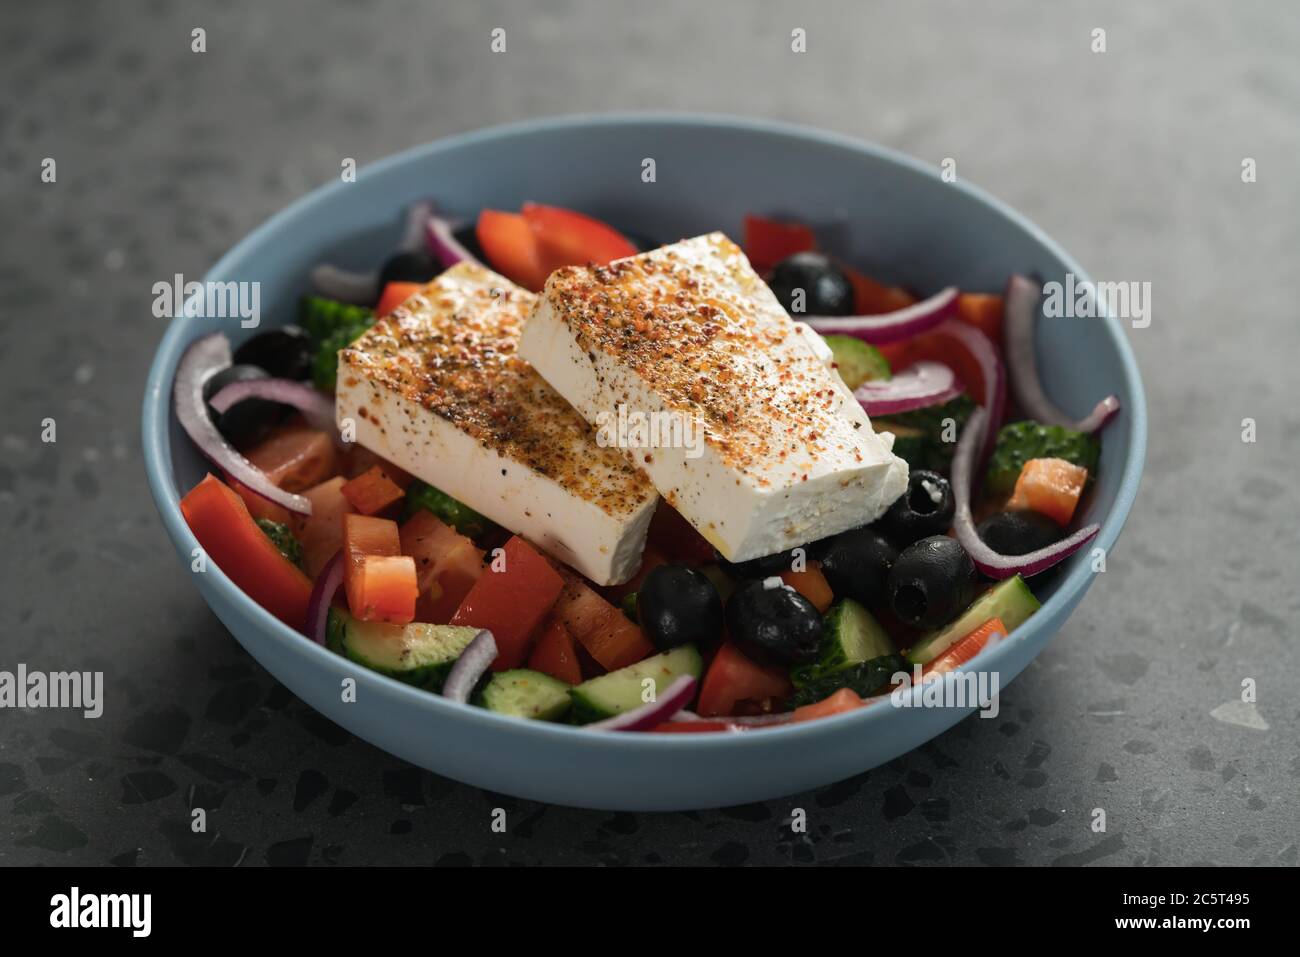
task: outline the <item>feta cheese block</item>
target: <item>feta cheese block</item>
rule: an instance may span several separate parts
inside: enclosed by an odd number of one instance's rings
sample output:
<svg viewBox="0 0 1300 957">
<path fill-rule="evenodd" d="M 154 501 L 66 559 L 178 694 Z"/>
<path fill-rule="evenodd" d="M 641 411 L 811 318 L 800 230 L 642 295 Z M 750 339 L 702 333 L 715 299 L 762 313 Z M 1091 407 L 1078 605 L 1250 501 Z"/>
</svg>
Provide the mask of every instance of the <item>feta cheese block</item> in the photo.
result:
<svg viewBox="0 0 1300 957">
<path fill-rule="evenodd" d="M 867 415 L 831 366 L 829 348 L 810 327 L 792 320 L 734 242 L 715 232 L 600 267 L 564 267 L 551 275 L 523 332 L 519 353 L 565 398 L 643 468 L 659 493 L 731 562 L 780 552 L 875 520 L 906 489 L 907 463 L 892 454 L 893 435 L 875 433 Z M 627 428 L 624 423 L 659 424 L 656 428 Z"/>
<path fill-rule="evenodd" d="M 351 419 L 357 442 L 539 546 L 599 585 L 628 580 L 638 569 L 649 523 L 659 497 L 646 479 L 616 448 L 600 448 L 590 425 L 517 354 L 520 330 L 537 297 L 478 264 L 461 263 L 439 276 L 340 353 L 335 412 L 341 429 Z"/>
</svg>

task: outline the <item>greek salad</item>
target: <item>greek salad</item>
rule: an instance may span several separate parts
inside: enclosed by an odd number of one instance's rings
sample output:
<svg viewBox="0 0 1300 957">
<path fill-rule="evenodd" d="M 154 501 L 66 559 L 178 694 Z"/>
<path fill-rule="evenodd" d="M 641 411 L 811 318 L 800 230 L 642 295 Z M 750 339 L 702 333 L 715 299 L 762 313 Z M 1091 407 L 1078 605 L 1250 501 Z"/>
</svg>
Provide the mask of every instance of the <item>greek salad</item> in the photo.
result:
<svg viewBox="0 0 1300 957">
<path fill-rule="evenodd" d="M 1050 403 L 1034 364 L 1039 285 L 1015 274 L 1000 293 L 946 288 L 923 299 L 820 248 L 809 225 L 749 215 L 738 246 L 720 232 L 657 246 L 576 211 L 529 202 L 519 211 L 483 210 L 471 224 L 454 223 L 422 202 L 410 208 L 397 248 L 373 273 L 316 266 L 295 321 L 233 344 L 219 331 L 194 340 L 175 370 L 174 413 L 212 469 L 180 502 L 181 512 L 208 559 L 273 616 L 353 663 L 447 698 L 515 717 L 619 732 L 747 732 L 861 708 L 919 672 L 923 680 L 957 669 L 1036 613 L 1035 583 L 1099 532 L 1079 517 L 1100 465 L 1099 431 L 1120 409 L 1112 395 L 1077 422 Z"/>
</svg>

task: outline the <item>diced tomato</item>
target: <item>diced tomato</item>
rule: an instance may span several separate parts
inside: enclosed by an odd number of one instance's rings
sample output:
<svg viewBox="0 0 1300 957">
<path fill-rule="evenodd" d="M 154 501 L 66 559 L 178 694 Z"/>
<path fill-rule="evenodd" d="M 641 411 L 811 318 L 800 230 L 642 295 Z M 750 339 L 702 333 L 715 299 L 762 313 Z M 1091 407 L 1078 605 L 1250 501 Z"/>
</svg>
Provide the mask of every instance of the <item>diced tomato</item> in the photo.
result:
<svg viewBox="0 0 1300 957">
<path fill-rule="evenodd" d="M 826 698 L 813 704 L 800 707 L 793 712 L 792 722 L 798 722 L 809 721 L 853 710 L 860 707 L 864 704 L 862 699 L 856 692 L 849 688 L 842 688 Z"/>
<path fill-rule="evenodd" d="M 565 625 L 573 636 L 604 669 L 612 671 L 637 662 L 654 653 L 654 649 L 637 625 L 632 622 L 618 609 L 605 600 L 577 576 L 568 575 L 554 609 L 555 617 Z"/>
<path fill-rule="evenodd" d="M 816 607 L 819 612 L 825 613 L 833 601 L 832 589 L 821 571 L 819 563 L 813 562 L 803 571 L 783 571 L 780 576 L 785 583 L 794 589 Z"/>
<path fill-rule="evenodd" d="M 276 486 L 290 492 L 297 493 L 323 482 L 338 472 L 338 458 L 333 437 L 323 431 L 312 429 L 302 424 L 289 424 L 278 428 L 259 444 L 246 453 L 246 458 L 269 477 Z"/>
<path fill-rule="evenodd" d="M 756 272 L 765 273 L 782 260 L 797 253 L 815 250 L 815 238 L 810 228 L 802 224 L 782 222 L 755 215 L 746 215 L 744 219 L 742 247 Z"/>
<path fill-rule="evenodd" d="M 957 307 L 957 319 L 980 329 L 1000 350 L 1002 343 L 1002 332 L 1004 309 L 1004 301 L 1002 295 L 975 293 L 963 293 L 958 296 Z"/>
<path fill-rule="evenodd" d="M 941 674 L 956 670 L 973 658 L 984 648 L 995 635 L 1006 636 L 1007 630 L 1000 618 L 995 617 L 960 639 L 922 669 L 922 678 L 935 674 Z"/>
<path fill-rule="evenodd" d="M 400 486 L 391 480 L 386 473 L 383 466 L 375 465 L 371 469 L 348 481 L 342 488 L 342 493 L 356 510 L 363 515 L 374 515 L 403 499 L 405 494 Z"/>
<path fill-rule="evenodd" d="M 652 544 L 647 544 L 643 553 L 641 566 L 631 579 L 625 583 L 604 588 L 603 593 L 612 603 L 619 603 L 627 595 L 639 590 L 645 579 L 654 568 L 667 563 L 667 558 Z"/>
<path fill-rule="evenodd" d="M 381 467 L 385 474 L 396 484 L 404 490 L 414 481 L 413 476 L 372 451 L 356 443 L 350 443 L 342 458 L 342 473 L 346 479 L 355 478 L 377 465 Z"/>
<path fill-rule="evenodd" d="M 788 697 L 792 690 L 789 680 L 781 670 L 760 665 L 743 654 L 735 645 L 728 641 L 722 644 L 707 671 L 700 692 L 697 710 L 701 716 L 723 716 L 735 714 L 737 705 L 742 702 L 760 702 Z"/>
<path fill-rule="evenodd" d="M 254 519 L 265 519 L 282 524 L 293 525 L 294 515 L 281 505 L 268 499 L 226 473 L 224 477 L 227 485 L 241 497 Z"/>
<path fill-rule="evenodd" d="M 583 679 L 573 637 L 562 623 L 552 618 L 545 622 L 541 633 L 528 659 L 528 668 L 541 672 L 566 683 L 573 685 L 580 683 Z"/>
<path fill-rule="evenodd" d="M 301 493 L 312 503 L 311 515 L 295 517 L 294 531 L 302 547 L 302 562 L 304 571 L 314 579 L 343 544 L 343 516 L 354 510 L 342 492 L 345 481 L 342 476 L 336 476 Z"/>
<path fill-rule="evenodd" d="M 476 237 L 492 267 L 521 286 L 535 292 L 541 289 L 549 273 L 543 262 L 540 245 L 531 226 L 521 214 L 485 209 L 480 212 L 476 229 Z"/>
<path fill-rule="evenodd" d="M 354 612 L 356 617 L 395 624 L 406 624 L 414 620 L 418 589 L 414 560 L 408 556 L 384 556 L 368 555 L 362 560 L 360 575 L 360 613 Z"/>
<path fill-rule="evenodd" d="M 358 555 L 395 556 L 400 555 L 400 538 L 397 523 L 387 519 L 351 514 L 343 516 L 344 539 L 347 550 Z"/>
<path fill-rule="evenodd" d="M 491 668 L 498 671 L 519 667 L 526 659 L 537 628 L 560 594 L 565 582 L 548 561 L 519 536 L 514 536 L 505 544 L 501 557 L 502 571 L 495 571 L 496 560 L 481 574 L 451 619 L 452 625 L 471 625 L 492 631 L 499 652 Z"/>
<path fill-rule="evenodd" d="M 915 304 L 916 298 L 901 287 L 888 286 L 840 262 L 840 267 L 849 279 L 854 289 L 854 313 L 861 315 L 875 315 L 896 311 Z"/>
<path fill-rule="evenodd" d="M 532 203 L 524 203 L 521 213 L 532 229 L 537 240 L 543 265 L 548 272 L 565 265 L 607 264 L 613 260 L 635 255 L 638 251 L 637 247 L 616 230 L 599 220 L 568 209 Z"/>
<path fill-rule="evenodd" d="M 180 501 L 183 516 L 209 559 L 256 602 L 284 623 L 300 631 L 304 629 L 312 582 L 301 570 L 287 560 L 257 525 L 241 498 L 210 473 Z"/>
<path fill-rule="evenodd" d="M 1032 510 L 1047 515 L 1064 527 L 1070 522 L 1083 492 L 1088 475 L 1088 469 L 1058 458 L 1045 458 L 1026 461 L 1017 480 L 1013 494 L 1007 504 L 1008 509 Z"/>
<path fill-rule="evenodd" d="M 387 316 L 408 299 L 422 289 L 424 284 L 416 282 L 389 282 L 385 286 L 381 296 L 375 308 L 375 316 L 380 317 Z"/>
<path fill-rule="evenodd" d="M 345 561 L 344 585 L 351 614 L 358 619 L 384 621 L 396 624 L 405 624 L 414 620 L 418 587 L 414 559 L 400 555 L 400 539 L 396 523 L 390 520 L 355 514 L 345 514 L 343 518 Z"/>
<path fill-rule="evenodd" d="M 669 721 L 657 725 L 649 729 L 653 733 L 692 733 L 726 731 L 731 727 L 726 722 L 710 721 Z"/>
<path fill-rule="evenodd" d="M 700 564 L 714 561 L 718 557 L 715 548 L 697 531 L 693 525 L 674 508 L 661 500 L 652 517 L 648 532 L 648 541 L 654 544 L 669 560 Z"/>
<path fill-rule="evenodd" d="M 416 565 L 419 596 L 416 605 L 416 620 L 436 624 L 447 624 L 483 571 L 483 552 L 468 538 L 459 534 L 425 509 L 420 509 L 400 527 L 399 534 L 401 553 L 413 557 Z"/>
</svg>

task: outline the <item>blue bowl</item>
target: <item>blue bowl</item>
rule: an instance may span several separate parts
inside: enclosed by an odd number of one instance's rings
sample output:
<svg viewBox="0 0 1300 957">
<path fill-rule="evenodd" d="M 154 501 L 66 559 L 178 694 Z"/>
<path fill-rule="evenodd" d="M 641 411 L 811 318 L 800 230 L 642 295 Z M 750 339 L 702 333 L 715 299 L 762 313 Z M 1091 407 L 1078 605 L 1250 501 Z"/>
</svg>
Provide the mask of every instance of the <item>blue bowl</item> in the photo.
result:
<svg viewBox="0 0 1300 957">
<path fill-rule="evenodd" d="M 449 213 L 471 217 L 482 207 L 515 208 L 528 199 L 578 208 L 627 230 L 666 242 L 718 229 L 738 239 L 744 213 L 785 214 L 816 225 L 827 247 L 867 270 L 927 293 L 952 283 L 971 290 L 1000 290 L 1011 272 L 1085 279 L 1084 271 L 1037 227 L 998 201 L 965 184 L 944 184 L 935 169 L 902 155 L 840 136 L 771 122 L 726 117 L 648 114 L 557 118 L 482 130 L 413 149 L 364 169 L 355 182 L 324 186 L 286 208 L 237 244 L 204 278 L 211 281 L 259 281 L 266 326 L 291 321 L 310 266 L 324 259 L 356 268 L 373 268 L 393 246 L 404 206 L 431 195 Z M 819 721 L 741 734 L 616 734 L 514 719 L 452 702 L 356 667 L 280 623 L 241 592 L 220 569 L 211 566 L 194 580 L 205 600 L 244 647 L 293 693 L 350 732 L 410 762 L 464 782 L 529 799 L 600 809 L 673 810 L 732 805 L 801 792 L 880 765 L 931 739 L 959 721 L 970 709 L 899 709 L 883 703 Z M 1140 376 L 1118 320 L 1042 320 L 1037 348 L 1049 393 L 1068 412 L 1082 416 L 1104 393 L 1118 394 L 1123 410 L 1104 432 L 1100 473 L 1084 519 L 1103 521 L 1095 546 L 1109 550 L 1118 537 L 1139 485 L 1146 442 L 1146 410 Z M 167 329 L 148 377 L 142 424 L 147 477 L 167 530 L 186 566 L 197 543 L 178 511 L 179 496 L 201 478 L 207 467 L 171 414 L 170 389 L 177 361 L 190 340 L 219 327 L 236 343 L 257 331 L 241 329 L 237 320 L 175 319 Z M 1085 549 L 1042 590 L 1043 608 L 1007 640 L 981 654 L 976 667 L 997 672 L 1004 686 L 1037 655 L 1083 597 L 1095 574 Z M 341 682 L 356 678 L 356 702 L 342 701 Z M 655 160 L 655 183 L 641 180 L 645 158 Z"/>
</svg>

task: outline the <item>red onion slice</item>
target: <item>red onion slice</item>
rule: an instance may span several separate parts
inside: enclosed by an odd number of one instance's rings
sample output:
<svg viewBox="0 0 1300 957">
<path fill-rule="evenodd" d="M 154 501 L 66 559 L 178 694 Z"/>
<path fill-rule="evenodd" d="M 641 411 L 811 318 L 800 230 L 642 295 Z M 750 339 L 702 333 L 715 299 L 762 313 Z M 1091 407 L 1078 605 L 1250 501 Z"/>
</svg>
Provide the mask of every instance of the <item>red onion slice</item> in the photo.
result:
<svg viewBox="0 0 1300 957">
<path fill-rule="evenodd" d="M 240 402 L 254 398 L 266 400 L 291 406 L 299 410 L 311 427 L 331 434 L 339 446 L 343 445 L 335 423 L 335 409 L 333 401 L 310 385 L 298 381 L 281 378 L 266 378 L 262 379 L 231 382 L 221 389 L 209 400 L 211 407 L 221 414 Z"/>
<path fill-rule="evenodd" d="M 425 223 L 426 239 L 429 250 L 441 263 L 444 268 L 449 268 L 463 261 L 478 263 L 478 259 L 462 244 L 454 236 L 454 225 L 450 220 L 432 213 Z"/>
<path fill-rule="evenodd" d="M 690 702 L 695 693 L 696 679 L 689 675 L 682 675 L 656 696 L 656 700 L 613 717 L 586 725 L 590 729 L 617 731 L 642 731 L 668 720 Z"/>
<path fill-rule="evenodd" d="M 981 469 L 991 456 L 996 443 L 997 431 L 1003 420 L 1006 396 L 1006 371 L 997 349 L 984 333 L 973 326 L 955 319 L 949 319 L 936 328 L 937 333 L 949 336 L 963 345 L 980 366 L 984 385 L 984 396 L 974 398 L 986 411 L 989 427 L 984 439 L 977 464 Z"/>
<path fill-rule="evenodd" d="M 434 208 L 431 202 L 424 200 L 412 204 L 406 211 L 405 222 L 402 238 L 398 249 L 405 252 L 418 252 L 426 240 L 426 231 L 429 220 L 434 214 Z"/>
<path fill-rule="evenodd" d="M 453 666 L 443 686 L 442 693 L 443 697 L 460 702 L 467 702 L 473 689 L 481 677 L 489 668 L 498 655 L 498 649 L 492 632 L 488 630 L 480 630 L 461 654 Z"/>
<path fill-rule="evenodd" d="M 981 573 L 998 581 L 1018 574 L 1027 578 L 1050 568 L 1092 540 L 1100 530 L 1100 525 L 1090 524 L 1050 546 L 1022 555 L 1010 556 L 1000 554 L 985 544 L 979 536 L 972 517 L 970 502 L 972 483 L 972 468 L 987 422 L 985 410 L 977 407 L 966 424 L 955 451 L 951 469 L 951 481 L 955 502 L 954 525 L 957 539 L 966 550 Z"/>
<path fill-rule="evenodd" d="M 833 333 L 853 336 L 877 345 L 903 340 L 932 329 L 955 314 L 959 293 L 958 287 L 948 287 L 928 298 L 905 308 L 887 314 L 856 316 L 817 316 L 799 317 L 821 334 Z"/>
<path fill-rule="evenodd" d="M 229 342 L 222 333 L 211 333 L 192 342 L 177 365 L 173 389 L 174 409 L 178 420 L 191 439 L 208 458 L 232 477 L 255 492 L 293 512 L 306 515 L 312 513 L 310 499 L 283 491 L 227 442 L 213 423 L 203 396 L 203 385 L 213 374 L 231 365 L 232 357 Z"/>
<path fill-rule="evenodd" d="M 340 549 L 321 570 L 317 577 L 310 595 L 305 626 L 305 634 L 315 642 L 322 645 L 326 644 L 329 611 L 334 597 L 343 582 L 345 567 L 343 553 Z"/>
<path fill-rule="evenodd" d="M 964 391 L 950 367 L 938 362 L 923 359 L 887 380 L 869 381 L 861 385 L 854 394 L 869 416 L 884 416 L 942 404 Z"/>
<path fill-rule="evenodd" d="M 1109 395 L 1099 402 L 1088 416 L 1078 421 L 1071 419 L 1048 398 L 1039 377 L 1034 349 L 1036 324 L 1042 288 L 1032 280 L 1020 275 L 1013 275 L 1009 281 L 1005 298 L 1005 324 L 1006 346 L 1012 391 L 1019 405 L 1028 417 L 1045 424 L 1061 426 L 1074 431 L 1089 433 L 1100 428 L 1119 411 L 1120 404 L 1117 396 Z"/>
<path fill-rule="evenodd" d="M 373 306 L 379 298 L 379 278 L 377 270 L 364 273 L 346 271 L 330 264 L 319 264 L 312 269 L 310 276 L 312 287 L 320 294 L 334 300 L 354 305 Z"/>
</svg>

